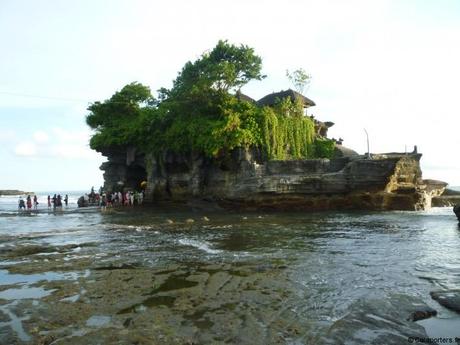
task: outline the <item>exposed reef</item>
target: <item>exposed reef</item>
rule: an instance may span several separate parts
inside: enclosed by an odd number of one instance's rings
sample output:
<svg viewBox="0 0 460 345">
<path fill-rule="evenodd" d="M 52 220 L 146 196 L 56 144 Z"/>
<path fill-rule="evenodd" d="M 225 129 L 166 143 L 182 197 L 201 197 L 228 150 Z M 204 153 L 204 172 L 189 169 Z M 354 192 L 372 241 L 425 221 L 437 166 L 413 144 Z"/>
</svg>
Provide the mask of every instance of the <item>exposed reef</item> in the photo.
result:
<svg viewBox="0 0 460 345">
<path fill-rule="evenodd" d="M 439 197 L 444 191 L 447 183 L 431 180 L 423 180 L 419 162 L 422 155 L 417 153 L 393 153 L 374 155 L 370 158 L 358 155 L 352 151 L 340 150 L 342 157 L 333 159 L 291 160 L 281 161 L 264 161 L 260 152 L 254 149 L 246 150 L 241 149 L 235 150 L 227 158 L 209 159 L 197 154 L 185 155 L 166 153 L 158 157 L 136 153 L 135 148 L 113 150 L 103 153 L 109 160 L 100 167 L 105 171 L 104 175 L 106 191 L 118 188 L 138 188 L 141 181 L 147 180 L 146 199 L 153 201 L 171 200 L 176 201 L 186 201 L 194 199 L 202 199 L 212 201 L 228 208 L 288 210 L 311 210 L 354 209 L 377 210 L 423 210 L 431 207 L 433 197 Z"/>
</svg>

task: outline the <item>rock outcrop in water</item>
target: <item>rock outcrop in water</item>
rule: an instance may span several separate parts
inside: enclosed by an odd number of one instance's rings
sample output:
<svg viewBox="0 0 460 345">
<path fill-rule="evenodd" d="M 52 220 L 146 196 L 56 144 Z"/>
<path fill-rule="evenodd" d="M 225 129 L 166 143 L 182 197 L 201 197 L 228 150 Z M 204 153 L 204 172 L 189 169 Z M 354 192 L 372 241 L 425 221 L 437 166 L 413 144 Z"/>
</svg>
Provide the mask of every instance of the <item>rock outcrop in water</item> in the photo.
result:
<svg viewBox="0 0 460 345">
<path fill-rule="evenodd" d="M 459 223 L 460 221 L 460 204 L 458 204 L 454 206 L 453 210 L 458 219 Z"/>
<path fill-rule="evenodd" d="M 383 344 L 387 345 L 394 344 L 419 343 L 417 339 L 426 339 L 427 335 L 425 329 L 414 321 L 424 319 L 436 315 L 436 311 L 428 306 L 421 300 L 412 296 L 398 295 L 394 295 L 387 299 L 361 300 L 354 303 L 350 308 L 349 312 L 342 318 L 333 323 L 329 330 L 314 343 L 319 344 L 329 345 L 348 344 Z"/>
<path fill-rule="evenodd" d="M 447 185 L 441 181 L 423 180 L 419 162 L 422 154 L 393 153 L 374 155 L 369 159 L 355 154 L 333 159 L 295 160 L 283 161 L 264 161 L 261 153 L 256 150 L 235 150 L 230 157 L 218 159 L 207 159 L 200 155 L 183 155 L 168 153 L 158 157 L 147 156 L 136 153 L 135 149 L 121 150 L 103 153 L 109 160 L 100 167 L 104 171 L 105 187 L 107 191 L 119 188 L 138 189 L 141 181 L 147 180 L 146 199 L 160 201 L 164 200 L 185 201 L 196 199 L 203 199 L 216 202 L 227 208 L 294 210 L 364 209 L 369 210 L 418 210 L 430 208 L 432 198 L 441 195 Z"/>
<path fill-rule="evenodd" d="M 453 290 L 435 291 L 430 292 L 431 297 L 435 300 L 440 304 L 449 309 L 452 310 L 457 311 L 455 312 L 460 313 L 460 290 L 456 289 Z"/>
</svg>

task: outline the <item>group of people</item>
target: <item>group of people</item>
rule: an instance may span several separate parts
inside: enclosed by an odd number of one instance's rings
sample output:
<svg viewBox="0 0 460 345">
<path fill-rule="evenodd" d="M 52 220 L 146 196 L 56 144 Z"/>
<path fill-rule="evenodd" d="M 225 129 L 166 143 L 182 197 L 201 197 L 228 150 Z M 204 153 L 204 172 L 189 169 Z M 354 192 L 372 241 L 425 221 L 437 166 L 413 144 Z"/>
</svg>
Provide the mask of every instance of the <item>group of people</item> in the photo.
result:
<svg viewBox="0 0 460 345">
<path fill-rule="evenodd" d="M 104 210 L 108 207 L 117 206 L 130 206 L 139 205 L 143 203 L 144 197 L 143 191 L 140 192 L 136 191 L 126 191 L 122 192 L 120 191 L 116 192 L 104 191 L 102 187 L 99 189 L 99 193 L 94 192 L 94 187 L 92 187 L 90 193 L 83 194 L 77 201 L 78 207 L 99 206 Z"/>
<path fill-rule="evenodd" d="M 33 196 L 33 199 L 29 194 L 24 202 L 23 196 L 19 198 L 18 207 L 19 210 L 32 210 L 32 204 L 34 210 L 38 210 L 38 203 L 39 205 L 38 199 L 36 195 Z M 51 209 L 52 206 L 54 210 L 58 208 L 62 208 L 62 203 L 63 201 L 66 207 L 68 206 L 68 197 L 67 193 L 63 199 L 60 194 L 54 194 L 53 198 L 49 195 L 48 194 L 47 201 L 48 209 Z"/>
<path fill-rule="evenodd" d="M 110 193 L 110 192 L 102 194 L 100 204 L 102 208 L 114 206 L 127 206 L 142 205 L 144 197 L 143 192 L 134 191 L 127 191 L 125 192 L 114 192 Z"/>
<path fill-rule="evenodd" d="M 117 192 L 104 192 L 101 186 L 99 193 L 94 192 L 94 186 L 89 194 L 85 194 L 78 199 L 77 202 L 78 207 L 96 206 L 100 206 L 103 210 L 108 207 L 117 206 L 128 206 L 141 205 L 144 200 L 144 192 L 133 191 Z M 63 199 L 60 194 L 54 194 L 54 196 L 47 195 L 47 203 L 48 209 L 54 208 L 52 210 L 62 209 L 63 205 L 68 206 L 69 199 L 67 193 Z M 23 197 L 19 197 L 18 208 L 20 210 L 37 210 L 39 202 L 36 195 L 28 195 L 25 201 Z"/>
<path fill-rule="evenodd" d="M 28 195 L 25 202 L 21 196 L 19 199 L 19 201 L 18 206 L 19 210 L 25 210 L 27 206 L 28 211 L 32 209 L 32 199 L 30 195 Z M 33 208 L 36 209 L 38 208 L 38 199 L 36 195 L 34 195 L 33 198 Z"/>
</svg>

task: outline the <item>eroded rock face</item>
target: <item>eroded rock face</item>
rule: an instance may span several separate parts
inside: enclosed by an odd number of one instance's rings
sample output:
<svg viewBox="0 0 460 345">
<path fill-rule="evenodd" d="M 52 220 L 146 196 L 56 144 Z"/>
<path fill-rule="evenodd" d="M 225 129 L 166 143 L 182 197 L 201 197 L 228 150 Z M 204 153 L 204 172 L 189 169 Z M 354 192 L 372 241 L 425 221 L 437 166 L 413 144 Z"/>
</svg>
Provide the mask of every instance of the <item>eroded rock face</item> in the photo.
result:
<svg viewBox="0 0 460 345">
<path fill-rule="evenodd" d="M 375 155 L 372 160 L 359 156 L 350 156 L 333 159 L 298 160 L 286 161 L 264 161 L 261 153 L 256 150 L 234 150 L 228 158 L 209 159 L 197 154 L 185 155 L 166 153 L 159 157 L 136 155 L 129 166 L 125 163 L 127 154 L 109 156 L 109 162 L 101 167 L 105 172 L 106 187 L 119 181 L 128 181 L 131 175 L 131 182 L 124 182 L 128 186 L 133 184 L 133 167 L 140 167 L 146 170 L 148 185 L 146 192 L 146 200 L 188 200 L 194 198 L 215 201 L 226 207 L 252 209 L 303 210 L 355 209 L 378 210 L 416 210 L 430 208 L 431 198 L 442 193 L 446 184 L 423 181 L 419 161 L 422 154 L 397 154 Z"/>
<path fill-rule="evenodd" d="M 100 168 L 100 169 L 104 171 L 104 190 L 111 191 L 125 189 L 134 190 L 139 188 L 139 184 L 147 178 L 145 163 L 145 155 L 137 153 L 135 149 L 131 147 L 127 148 L 118 147 L 102 152 L 102 154 L 108 158 L 108 161 L 103 163 Z"/>
</svg>

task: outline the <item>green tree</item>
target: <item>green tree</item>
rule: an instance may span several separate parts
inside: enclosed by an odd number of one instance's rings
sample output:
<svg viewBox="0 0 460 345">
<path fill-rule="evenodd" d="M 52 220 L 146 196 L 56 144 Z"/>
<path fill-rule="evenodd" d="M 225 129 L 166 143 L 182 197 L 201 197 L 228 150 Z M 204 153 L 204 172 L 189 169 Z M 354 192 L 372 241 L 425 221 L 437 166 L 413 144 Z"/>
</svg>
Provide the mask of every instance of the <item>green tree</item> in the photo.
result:
<svg viewBox="0 0 460 345">
<path fill-rule="evenodd" d="M 174 82 L 173 89 L 170 91 L 172 95 L 190 92 L 209 90 L 213 89 L 219 91 L 226 92 L 240 88 L 251 80 L 260 80 L 266 77 L 261 74 L 262 59 L 254 53 L 254 49 L 244 45 L 237 46 L 229 43 L 225 40 L 220 40 L 214 48 L 209 52 L 204 53 L 199 59 L 194 62 L 187 62 Z"/>
<path fill-rule="evenodd" d="M 300 101 L 293 102 L 288 98 L 281 100 L 273 107 L 261 107 L 251 102 L 239 100 L 233 93 L 252 80 L 260 80 L 265 77 L 261 74 L 262 59 L 254 53 L 253 49 L 244 45 L 236 46 L 220 40 L 211 51 L 205 53 L 195 61 L 186 63 L 174 81 L 171 89 L 162 88 L 158 92 L 158 98 L 154 100 L 148 87 L 136 82 L 127 85 L 107 100 L 90 104 L 86 122 L 95 132 L 90 141 L 91 148 L 101 151 L 116 146 L 125 147 L 131 145 L 146 153 L 160 154 L 169 151 L 180 153 L 200 153 L 209 157 L 224 158 L 232 150 L 239 147 L 259 147 L 268 159 L 299 159 L 329 157 L 333 148 L 328 140 L 316 141 L 313 121 L 303 115 L 303 108 Z M 311 78 L 302 70 L 298 70 L 289 75 L 301 87 Z"/>
<path fill-rule="evenodd" d="M 90 112 L 86 118 L 86 122 L 95 132 L 90 141 L 91 148 L 99 151 L 109 146 L 116 145 L 121 145 L 138 144 L 140 140 L 145 137 L 145 130 L 148 119 L 151 114 L 154 100 L 148 87 L 136 82 L 127 85 L 117 92 L 109 99 L 102 102 L 94 102 L 87 108 Z"/>
<path fill-rule="evenodd" d="M 289 80 L 293 85 L 296 91 L 300 93 L 301 94 L 303 94 L 305 87 L 309 86 L 311 79 L 311 75 L 307 73 L 304 69 L 300 68 L 291 72 L 288 70 L 286 70 L 286 75 Z"/>
<path fill-rule="evenodd" d="M 262 59 L 256 55 L 253 49 L 244 45 L 237 46 L 221 40 L 211 51 L 205 53 L 195 61 L 186 63 L 174 81 L 171 89 L 159 89 L 159 97 L 161 101 L 158 106 L 160 113 L 164 114 L 162 121 L 164 142 L 169 142 L 168 146 L 180 151 L 196 150 L 205 152 L 209 155 L 215 155 L 239 145 L 245 145 L 253 142 L 254 138 L 246 129 L 252 120 L 242 113 L 241 105 L 231 93 L 240 88 L 251 80 L 259 80 L 264 77 L 261 73 Z"/>
</svg>

